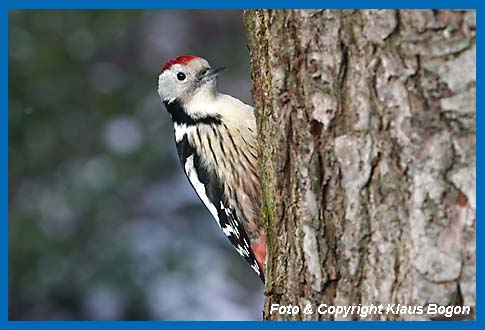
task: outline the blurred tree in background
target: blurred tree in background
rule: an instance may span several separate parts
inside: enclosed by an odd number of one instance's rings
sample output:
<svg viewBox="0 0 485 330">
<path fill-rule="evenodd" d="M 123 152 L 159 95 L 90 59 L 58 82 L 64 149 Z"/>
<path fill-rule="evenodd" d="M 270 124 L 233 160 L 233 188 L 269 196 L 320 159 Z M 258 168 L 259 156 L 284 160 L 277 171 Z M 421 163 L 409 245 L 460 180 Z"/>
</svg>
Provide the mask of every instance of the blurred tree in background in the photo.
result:
<svg viewBox="0 0 485 330">
<path fill-rule="evenodd" d="M 260 319 L 263 301 L 262 286 L 257 277 L 231 247 L 184 177 L 176 156 L 170 120 L 158 97 L 156 85 L 159 71 L 166 60 L 182 54 L 193 54 L 207 58 L 213 65 L 229 67 L 220 78 L 220 90 L 250 103 L 249 61 L 241 11 L 167 11 L 12 11 L 9 16 L 9 316 L 11 320 L 30 319 Z"/>
</svg>

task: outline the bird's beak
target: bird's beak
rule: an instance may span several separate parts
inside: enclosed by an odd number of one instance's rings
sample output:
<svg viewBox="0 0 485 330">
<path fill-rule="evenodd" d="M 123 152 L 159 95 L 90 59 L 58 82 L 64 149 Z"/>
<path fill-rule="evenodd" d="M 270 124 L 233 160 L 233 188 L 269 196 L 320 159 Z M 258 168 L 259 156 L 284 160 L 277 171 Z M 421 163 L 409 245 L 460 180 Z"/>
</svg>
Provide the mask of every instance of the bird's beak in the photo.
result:
<svg viewBox="0 0 485 330">
<path fill-rule="evenodd" d="M 206 71 L 204 75 L 204 78 L 208 78 L 217 76 L 221 71 L 225 70 L 225 67 L 222 67 L 218 68 L 211 68 Z"/>
</svg>

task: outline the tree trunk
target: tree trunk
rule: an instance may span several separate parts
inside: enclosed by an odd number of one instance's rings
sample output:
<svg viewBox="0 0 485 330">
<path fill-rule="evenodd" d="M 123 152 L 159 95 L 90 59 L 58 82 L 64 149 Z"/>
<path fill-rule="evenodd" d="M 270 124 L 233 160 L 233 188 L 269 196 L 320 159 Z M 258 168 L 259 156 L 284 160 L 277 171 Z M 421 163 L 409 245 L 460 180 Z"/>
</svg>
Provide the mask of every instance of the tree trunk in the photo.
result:
<svg viewBox="0 0 485 330">
<path fill-rule="evenodd" d="M 475 11 L 386 10 L 258 10 L 244 12 L 252 67 L 253 91 L 260 140 L 261 176 L 263 194 L 262 220 L 267 228 L 266 300 L 264 319 L 450 319 L 443 315 L 428 313 L 430 304 L 470 306 L 470 314 L 455 313 L 451 319 L 475 319 L 475 163 L 475 65 Z M 366 316 L 356 310 L 348 316 L 323 314 L 322 303 L 331 306 L 384 305 L 384 312 Z M 280 314 L 272 304 L 299 306 L 295 314 Z M 313 313 L 304 313 L 305 306 L 311 306 Z M 417 309 L 412 306 L 423 306 L 423 313 Z M 396 304 L 389 312 L 387 304 Z M 405 312 L 397 304 L 408 307 Z"/>
</svg>

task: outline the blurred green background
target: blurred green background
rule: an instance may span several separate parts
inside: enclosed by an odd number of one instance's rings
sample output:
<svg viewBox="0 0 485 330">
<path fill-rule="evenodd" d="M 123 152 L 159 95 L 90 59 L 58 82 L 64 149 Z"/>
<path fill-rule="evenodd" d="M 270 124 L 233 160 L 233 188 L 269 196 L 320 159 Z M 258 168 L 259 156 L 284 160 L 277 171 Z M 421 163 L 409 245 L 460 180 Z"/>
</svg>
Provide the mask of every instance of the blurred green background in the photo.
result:
<svg viewBox="0 0 485 330">
<path fill-rule="evenodd" d="M 166 60 L 184 54 L 203 56 L 214 66 L 225 66 L 229 68 L 219 79 L 220 90 L 251 104 L 249 66 L 242 12 L 237 11 L 10 11 L 9 21 L 9 320 L 132 320 L 136 319 L 157 320 L 261 320 L 263 287 L 259 279 L 233 249 L 190 187 L 179 165 L 174 145 L 171 122 L 157 95 L 157 75 Z"/>
</svg>

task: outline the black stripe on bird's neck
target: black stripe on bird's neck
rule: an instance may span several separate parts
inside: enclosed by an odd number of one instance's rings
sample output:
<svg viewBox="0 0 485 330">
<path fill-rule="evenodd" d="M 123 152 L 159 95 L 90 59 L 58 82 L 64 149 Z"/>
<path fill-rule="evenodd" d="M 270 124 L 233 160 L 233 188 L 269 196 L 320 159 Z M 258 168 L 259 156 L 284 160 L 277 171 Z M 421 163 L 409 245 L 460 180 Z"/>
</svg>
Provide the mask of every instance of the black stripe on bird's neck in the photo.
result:
<svg viewBox="0 0 485 330">
<path fill-rule="evenodd" d="M 179 101 L 176 100 L 169 103 L 168 101 L 164 101 L 164 105 L 171 116 L 174 123 L 179 124 L 184 124 L 190 126 L 190 125 L 205 124 L 211 125 L 212 124 L 217 124 L 215 125 L 221 124 L 221 119 L 220 115 L 213 115 L 193 117 L 187 114 Z"/>
</svg>

